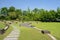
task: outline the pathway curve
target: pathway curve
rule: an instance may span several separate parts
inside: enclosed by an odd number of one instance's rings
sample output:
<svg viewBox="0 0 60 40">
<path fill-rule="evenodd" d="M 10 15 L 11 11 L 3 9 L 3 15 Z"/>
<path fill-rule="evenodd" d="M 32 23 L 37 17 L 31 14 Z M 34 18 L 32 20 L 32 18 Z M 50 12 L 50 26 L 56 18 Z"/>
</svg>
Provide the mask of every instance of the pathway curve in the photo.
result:
<svg viewBox="0 0 60 40">
<path fill-rule="evenodd" d="M 5 40 L 18 40 L 18 39 L 20 32 L 17 28 L 16 26 L 13 26 L 14 29 L 13 30 L 6 38 L 3 39 Z"/>
</svg>

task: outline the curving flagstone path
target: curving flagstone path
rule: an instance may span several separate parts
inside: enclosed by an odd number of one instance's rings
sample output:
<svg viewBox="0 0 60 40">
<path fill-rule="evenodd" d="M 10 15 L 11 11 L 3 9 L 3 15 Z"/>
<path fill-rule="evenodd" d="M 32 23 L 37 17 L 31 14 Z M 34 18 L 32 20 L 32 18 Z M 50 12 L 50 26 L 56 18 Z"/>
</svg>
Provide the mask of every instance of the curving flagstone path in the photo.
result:
<svg viewBox="0 0 60 40">
<path fill-rule="evenodd" d="M 14 29 L 13 30 L 6 38 L 3 39 L 5 40 L 18 40 L 18 39 L 20 32 L 17 28 L 16 26 L 13 26 Z"/>
</svg>

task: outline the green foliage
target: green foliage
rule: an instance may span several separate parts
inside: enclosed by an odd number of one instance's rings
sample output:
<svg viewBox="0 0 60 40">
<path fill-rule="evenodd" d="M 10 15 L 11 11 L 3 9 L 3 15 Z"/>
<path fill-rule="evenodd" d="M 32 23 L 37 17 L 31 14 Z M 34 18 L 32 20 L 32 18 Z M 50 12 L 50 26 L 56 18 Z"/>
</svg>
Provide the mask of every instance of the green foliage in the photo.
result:
<svg viewBox="0 0 60 40">
<path fill-rule="evenodd" d="M 45 30 L 47 30 L 51 32 L 51 36 L 52 35 L 58 40 L 60 40 L 60 31 L 59 33 L 60 29 L 60 22 L 39 22 L 39 20 L 37 24 L 36 22 L 38 21 L 34 21 L 34 23 L 32 20 L 32 25 L 33 25 L 38 28 Z"/>
<path fill-rule="evenodd" d="M 8 10 L 6 7 L 2 7 L 4 8 L 1 8 L 1 15 L 0 16 L 5 16 L 3 17 L 7 16 Z"/>
<path fill-rule="evenodd" d="M 60 20 L 60 8 L 57 8 L 57 18 L 59 18 Z"/>
<path fill-rule="evenodd" d="M 4 7 L 0 9 L 0 19 L 5 20 L 5 19 L 8 20 L 16 20 L 16 19 L 29 21 L 43 21 L 47 22 L 45 21 L 49 22 L 53 21 L 51 22 L 60 21 L 60 8 L 58 6 L 57 11 L 53 10 L 48 10 L 50 11 L 47 10 L 35 8 L 36 9 L 30 10 L 28 7 L 28 10 L 26 10 L 16 9 L 15 7 L 11 6 L 11 8 L 10 6 L 8 10 L 7 7 Z"/>
<path fill-rule="evenodd" d="M 11 6 L 8 11 L 11 12 L 15 11 L 15 7 Z"/>
<path fill-rule="evenodd" d="M 14 29 L 10 26 L 8 30 L 2 35 L 0 35 L 0 40 L 4 40 L 4 38 L 8 35 L 10 34 L 8 33 L 12 33 L 10 32 Z M 0 22 L 0 28 L 4 28 L 5 27 L 3 23 Z M 1 24 L 2 24 L 2 25 L 1 26 Z"/>
<path fill-rule="evenodd" d="M 8 14 L 10 18 L 14 20 L 14 19 L 18 18 L 17 17 L 15 12 L 9 12 L 9 14 Z"/>
<path fill-rule="evenodd" d="M 47 39 L 51 40 L 51 38 L 46 35 L 41 34 L 40 31 L 36 30 L 36 29 L 24 27 L 20 27 L 21 34 L 18 40 L 49 40 Z"/>
</svg>

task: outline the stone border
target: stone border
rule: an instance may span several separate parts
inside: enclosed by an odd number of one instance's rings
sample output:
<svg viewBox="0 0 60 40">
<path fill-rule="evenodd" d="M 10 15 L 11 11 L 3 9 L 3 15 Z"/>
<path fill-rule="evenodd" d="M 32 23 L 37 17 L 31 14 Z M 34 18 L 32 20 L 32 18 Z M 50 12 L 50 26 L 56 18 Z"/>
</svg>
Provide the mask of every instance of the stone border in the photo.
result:
<svg viewBox="0 0 60 40">
<path fill-rule="evenodd" d="M 46 34 L 53 40 L 57 40 L 55 37 L 51 35 L 50 31 L 46 30 L 40 29 L 32 25 L 30 24 L 32 23 L 27 23 L 24 25 L 24 24 L 23 22 L 21 26 L 27 26 L 28 26 L 32 28 L 36 29 L 42 33 L 42 34 Z"/>
<path fill-rule="evenodd" d="M 34 27 L 34 29 L 36 29 L 40 31 L 41 31 L 42 34 L 46 34 L 53 40 L 57 40 L 55 37 L 50 34 L 50 31 L 45 30 L 37 28 L 38 27 Z"/>
</svg>

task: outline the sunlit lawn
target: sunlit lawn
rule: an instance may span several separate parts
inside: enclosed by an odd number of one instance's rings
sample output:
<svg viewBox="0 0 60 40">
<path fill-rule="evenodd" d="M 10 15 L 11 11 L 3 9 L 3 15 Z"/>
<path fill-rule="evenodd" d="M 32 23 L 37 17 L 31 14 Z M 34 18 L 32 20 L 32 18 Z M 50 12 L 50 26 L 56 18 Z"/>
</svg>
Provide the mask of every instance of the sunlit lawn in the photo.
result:
<svg viewBox="0 0 60 40">
<path fill-rule="evenodd" d="M 3 34 L 1 35 L 0 33 L 0 40 L 2 40 L 11 32 L 13 28 L 10 26 L 8 30 Z M 0 21 L 0 29 L 5 27 L 4 23 L 1 23 Z"/>
<path fill-rule="evenodd" d="M 33 28 L 31 28 L 19 26 L 20 22 L 17 23 L 11 24 L 17 27 L 20 31 L 19 39 L 17 40 L 50 40 L 52 39 L 45 34 L 43 34 L 39 31 Z M 58 40 L 60 40 L 60 23 L 56 22 L 38 22 L 38 23 L 35 21 L 30 22 L 33 23 L 31 24 L 38 28 L 45 30 L 49 30 L 54 37 Z M 4 35 L 0 35 L 0 40 L 4 40 L 2 39 L 4 38 L 12 31 L 12 27 L 10 27 L 6 32 Z M 4 25 L 2 24 L 0 24 L 0 28 L 4 28 Z"/>
<path fill-rule="evenodd" d="M 5 26 L 3 22 L 0 22 L 0 29 L 4 28 Z"/>
<path fill-rule="evenodd" d="M 56 37 L 57 40 L 60 40 L 60 23 L 56 22 L 41 22 L 35 23 L 37 22 L 32 22 L 32 25 L 36 26 L 38 28 L 46 30 L 49 30 L 54 37 Z"/>
<path fill-rule="evenodd" d="M 39 31 L 33 28 L 25 27 L 20 26 L 18 27 L 20 31 L 20 35 L 18 40 L 51 40 L 51 38 L 44 34 L 43 34 Z M 16 25 L 16 24 L 15 23 L 15 25 Z M 18 25 L 17 24 L 17 26 L 18 26 Z"/>
</svg>

